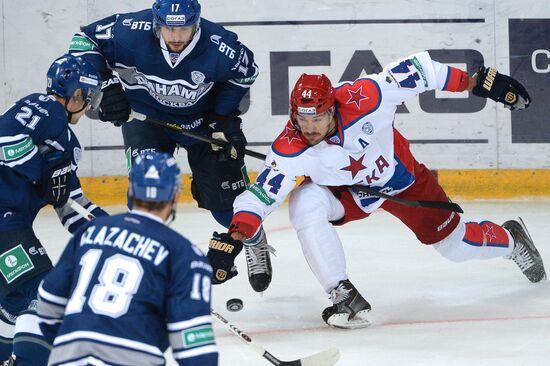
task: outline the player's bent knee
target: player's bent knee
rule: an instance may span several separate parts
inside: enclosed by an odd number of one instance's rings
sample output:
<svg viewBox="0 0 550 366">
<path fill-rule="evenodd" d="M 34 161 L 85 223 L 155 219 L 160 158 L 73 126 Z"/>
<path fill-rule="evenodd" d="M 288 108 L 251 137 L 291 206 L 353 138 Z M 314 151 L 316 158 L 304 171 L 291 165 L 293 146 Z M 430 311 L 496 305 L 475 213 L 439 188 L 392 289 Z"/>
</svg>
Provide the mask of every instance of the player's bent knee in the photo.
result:
<svg viewBox="0 0 550 366">
<path fill-rule="evenodd" d="M 329 190 L 325 187 L 319 186 L 313 183 L 306 183 L 293 191 L 289 200 L 289 216 L 292 224 L 297 230 L 305 226 L 320 222 L 328 222 L 331 218 L 333 209 L 331 199 L 337 201 Z M 343 208 L 342 213 L 343 216 Z"/>
</svg>

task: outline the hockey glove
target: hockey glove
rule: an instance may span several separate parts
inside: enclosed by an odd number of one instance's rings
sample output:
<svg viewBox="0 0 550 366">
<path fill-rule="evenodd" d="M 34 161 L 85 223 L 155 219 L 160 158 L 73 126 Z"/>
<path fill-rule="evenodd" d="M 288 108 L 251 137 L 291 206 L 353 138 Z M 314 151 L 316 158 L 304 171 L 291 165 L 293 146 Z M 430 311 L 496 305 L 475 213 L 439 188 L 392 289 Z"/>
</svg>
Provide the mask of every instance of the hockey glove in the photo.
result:
<svg viewBox="0 0 550 366">
<path fill-rule="evenodd" d="M 72 176 L 71 161 L 69 154 L 59 151 L 55 151 L 44 155 L 46 161 L 46 165 L 43 171 L 41 180 L 38 185 L 39 194 L 45 202 L 51 204 L 55 207 L 59 207 L 65 204 L 69 198 L 70 190 L 69 186 L 71 177 Z"/>
<path fill-rule="evenodd" d="M 131 112 L 131 107 L 127 96 L 118 77 L 117 77 L 109 73 L 104 75 L 103 76 L 103 80 L 102 87 L 103 97 L 100 104 L 98 116 L 101 121 L 110 122 L 119 127 L 128 120 Z"/>
<path fill-rule="evenodd" d="M 497 70 L 493 68 L 480 67 L 479 71 L 472 77 L 477 78 L 477 84 L 472 91 L 473 94 L 481 97 L 488 98 L 501 103 L 507 108 L 511 110 L 518 109 L 523 109 L 529 107 L 531 99 L 527 91 L 523 85 L 511 77 L 497 72 Z"/>
<path fill-rule="evenodd" d="M 213 150 L 219 152 L 219 159 L 223 161 L 231 158 L 237 160 L 243 158 L 247 141 L 242 129 L 242 120 L 236 115 L 224 116 L 214 115 L 209 118 L 209 125 L 213 127 L 212 138 L 226 142 L 228 143 L 223 147 L 213 144 L 211 144 Z"/>
<path fill-rule="evenodd" d="M 213 269 L 213 284 L 221 284 L 237 275 L 238 273 L 234 264 L 235 259 L 241 251 L 243 247 L 243 243 L 241 241 L 233 239 L 230 234 L 224 233 L 219 234 L 215 231 L 209 243 L 209 249 L 207 255 L 207 257 Z"/>
</svg>

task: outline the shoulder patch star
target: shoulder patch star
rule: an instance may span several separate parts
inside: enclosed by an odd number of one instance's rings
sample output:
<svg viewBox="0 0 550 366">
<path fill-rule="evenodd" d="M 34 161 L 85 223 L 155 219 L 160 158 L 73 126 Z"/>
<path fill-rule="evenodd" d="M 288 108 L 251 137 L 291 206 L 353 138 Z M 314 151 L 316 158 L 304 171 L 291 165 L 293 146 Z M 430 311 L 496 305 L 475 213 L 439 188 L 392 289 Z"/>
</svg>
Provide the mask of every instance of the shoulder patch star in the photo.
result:
<svg viewBox="0 0 550 366">
<path fill-rule="evenodd" d="M 367 167 L 362 164 L 365 154 L 358 159 L 356 161 L 353 157 L 349 156 L 350 161 L 350 165 L 349 165 L 339 170 L 349 171 L 352 175 L 352 180 L 356 176 L 358 172 L 366 168 Z"/>
<path fill-rule="evenodd" d="M 284 134 L 279 138 L 282 139 L 287 139 L 289 145 L 291 144 L 293 140 L 300 140 L 300 138 L 298 135 L 297 137 L 297 133 L 296 129 L 286 126 L 285 129 Z"/>
<path fill-rule="evenodd" d="M 369 99 L 366 95 L 362 95 L 362 86 L 361 86 L 356 90 L 354 91 L 350 89 L 347 90 L 349 94 L 350 97 L 346 103 L 347 104 L 355 103 L 358 110 L 359 108 L 360 110 L 361 102 L 361 101 Z"/>
</svg>

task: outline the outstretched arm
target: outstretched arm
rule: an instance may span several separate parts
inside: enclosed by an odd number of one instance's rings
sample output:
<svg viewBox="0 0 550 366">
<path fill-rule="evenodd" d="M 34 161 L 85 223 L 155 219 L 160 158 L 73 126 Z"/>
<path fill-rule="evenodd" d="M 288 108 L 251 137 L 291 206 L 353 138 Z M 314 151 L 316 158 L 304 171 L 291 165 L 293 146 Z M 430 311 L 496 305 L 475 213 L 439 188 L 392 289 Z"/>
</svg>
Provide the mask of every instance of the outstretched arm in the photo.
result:
<svg viewBox="0 0 550 366">
<path fill-rule="evenodd" d="M 518 81 L 509 76 L 499 73 L 496 69 L 481 67 L 478 72 L 469 78 L 467 90 L 478 96 L 491 99 L 502 104 L 507 108 L 512 110 L 519 109 L 523 109 L 529 107 L 531 99 L 525 87 Z"/>
<path fill-rule="evenodd" d="M 509 76 L 500 73 L 493 68 L 481 67 L 475 75 L 469 76 L 467 72 L 451 66 L 432 60 L 428 52 L 421 52 L 403 59 L 393 62 L 386 66 L 382 72 L 377 75 L 377 80 L 382 89 L 386 102 L 392 102 L 397 105 L 423 92 L 435 89 L 452 92 L 460 92 L 469 91 L 478 96 L 491 99 L 497 102 L 504 104 L 507 109 L 522 109 L 528 107 L 531 100 L 525 88 L 521 83 Z"/>
</svg>

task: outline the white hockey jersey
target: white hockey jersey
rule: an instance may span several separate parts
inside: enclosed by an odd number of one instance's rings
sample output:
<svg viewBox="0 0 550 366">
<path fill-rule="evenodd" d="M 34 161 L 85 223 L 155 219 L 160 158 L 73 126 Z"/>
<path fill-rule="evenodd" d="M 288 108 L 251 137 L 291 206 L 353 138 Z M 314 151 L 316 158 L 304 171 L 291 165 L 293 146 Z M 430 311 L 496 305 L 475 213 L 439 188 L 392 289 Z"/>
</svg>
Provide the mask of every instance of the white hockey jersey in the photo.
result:
<svg viewBox="0 0 550 366">
<path fill-rule="evenodd" d="M 390 195 L 397 195 L 415 182 L 414 159 L 409 148 L 409 143 L 393 126 L 397 106 L 424 91 L 436 89 L 451 91 L 464 91 L 468 84 L 468 75 L 461 70 L 433 61 L 427 52 L 422 52 L 390 64 L 380 73 L 361 78 L 353 82 L 342 82 L 335 86 L 337 131 L 315 146 L 309 146 L 302 140 L 301 133 L 294 128 L 292 122 L 288 121 L 284 130 L 273 143 L 266 159 L 264 167 L 253 184 L 234 201 L 234 215 L 230 231 L 238 231 L 250 237 L 269 213 L 275 210 L 295 187 L 297 178 L 303 176 L 317 184 L 325 186 L 347 186 L 362 185 Z M 366 212 L 372 212 L 381 206 L 384 199 L 350 188 L 357 204 Z"/>
</svg>

